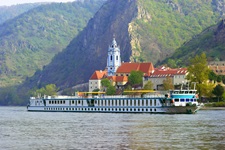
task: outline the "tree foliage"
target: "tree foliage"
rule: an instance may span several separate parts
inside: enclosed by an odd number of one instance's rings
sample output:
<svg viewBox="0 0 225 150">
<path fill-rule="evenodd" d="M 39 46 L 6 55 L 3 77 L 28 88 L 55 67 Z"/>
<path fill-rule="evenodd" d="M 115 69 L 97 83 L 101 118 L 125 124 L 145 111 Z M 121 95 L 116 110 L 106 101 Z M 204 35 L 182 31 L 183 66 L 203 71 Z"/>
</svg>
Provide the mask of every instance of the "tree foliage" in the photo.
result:
<svg viewBox="0 0 225 150">
<path fill-rule="evenodd" d="M 173 86 L 172 78 L 168 77 L 167 76 L 165 80 L 163 80 L 163 86 L 164 90 L 170 90 L 174 89 L 174 84 Z"/>
<path fill-rule="evenodd" d="M 105 78 L 101 80 L 101 84 L 103 88 L 106 88 L 110 86 L 111 84 L 110 80 L 107 78 Z"/>
<path fill-rule="evenodd" d="M 131 72 L 128 78 L 128 82 L 129 82 L 131 86 L 139 85 L 142 84 L 143 80 L 143 72 L 139 71 L 131 71 Z"/>
<path fill-rule="evenodd" d="M 197 83 L 197 87 L 196 85 L 200 98 L 201 97 L 204 91 L 204 89 L 202 85 L 203 84 L 207 82 L 209 76 L 210 70 L 207 65 L 207 60 L 205 52 L 200 55 L 196 55 L 194 58 L 190 59 L 190 66 L 188 66 L 188 72 L 187 79 L 191 82 L 195 82 Z"/>
<path fill-rule="evenodd" d="M 115 95 L 116 93 L 116 88 L 114 86 L 110 85 L 107 89 L 106 94 L 109 95 Z"/>
<path fill-rule="evenodd" d="M 59 90 L 56 86 L 55 84 L 50 84 L 46 85 L 46 86 L 36 90 L 30 93 L 33 93 L 30 95 L 34 96 L 38 96 L 41 95 L 42 96 L 46 95 L 51 96 L 57 95 L 57 91 Z"/>
<path fill-rule="evenodd" d="M 144 86 L 144 90 L 153 90 L 153 83 L 150 81 L 148 81 Z"/>
<path fill-rule="evenodd" d="M 212 93 L 218 97 L 218 101 L 219 100 L 220 96 L 221 98 L 224 92 L 224 88 L 219 84 L 214 88 Z"/>
</svg>

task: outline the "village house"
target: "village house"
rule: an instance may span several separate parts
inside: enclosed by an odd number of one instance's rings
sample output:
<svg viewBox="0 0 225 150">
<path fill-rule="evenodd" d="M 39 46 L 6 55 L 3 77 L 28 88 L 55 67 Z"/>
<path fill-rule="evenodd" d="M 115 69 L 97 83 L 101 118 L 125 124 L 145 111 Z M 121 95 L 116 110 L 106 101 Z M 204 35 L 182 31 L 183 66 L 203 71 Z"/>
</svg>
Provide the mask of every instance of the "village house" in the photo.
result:
<svg viewBox="0 0 225 150">
<path fill-rule="evenodd" d="M 186 78 L 185 80 L 187 73 L 188 73 L 186 68 L 170 69 L 172 68 L 161 67 L 163 68 L 155 68 L 155 70 L 150 75 L 144 76 L 143 84 L 145 84 L 149 81 L 151 81 L 153 84 L 153 89 L 158 90 L 160 90 L 160 86 L 162 86 L 164 80 L 166 80 L 166 78 L 171 78 L 172 80 L 173 85 L 179 85 L 185 83 L 186 83 Z"/>
<path fill-rule="evenodd" d="M 225 61 L 212 61 L 208 63 L 208 65 L 209 69 L 213 71 L 215 74 L 220 75 L 225 75 Z"/>
</svg>

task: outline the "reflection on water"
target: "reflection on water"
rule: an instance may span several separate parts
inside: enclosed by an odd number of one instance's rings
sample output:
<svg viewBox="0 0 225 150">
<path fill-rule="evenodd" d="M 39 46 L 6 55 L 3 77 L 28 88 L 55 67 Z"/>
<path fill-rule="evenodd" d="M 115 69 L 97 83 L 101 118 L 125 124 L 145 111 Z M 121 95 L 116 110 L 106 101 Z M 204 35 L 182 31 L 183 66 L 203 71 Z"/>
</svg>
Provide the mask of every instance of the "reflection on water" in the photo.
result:
<svg viewBox="0 0 225 150">
<path fill-rule="evenodd" d="M 211 111 L 202 110 L 193 115 L 172 115 L 150 114 L 115 114 L 111 113 L 107 114 L 103 113 L 78 113 L 34 112 L 27 112 L 25 107 L 0 107 L 0 149 L 225 149 L 225 110 L 209 110 Z"/>
</svg>

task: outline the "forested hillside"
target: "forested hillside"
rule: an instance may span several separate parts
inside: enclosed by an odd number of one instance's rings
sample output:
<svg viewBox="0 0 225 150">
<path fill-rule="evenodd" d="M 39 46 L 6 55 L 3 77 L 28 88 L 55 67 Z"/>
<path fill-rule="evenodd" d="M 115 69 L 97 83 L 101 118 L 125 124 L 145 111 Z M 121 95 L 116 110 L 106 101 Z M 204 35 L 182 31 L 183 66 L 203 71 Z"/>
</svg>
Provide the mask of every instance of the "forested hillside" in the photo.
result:
<svg viewBox="0 0 225 150">
<path fill-rule="evenodd" d="M 223 5 L 222 1 L 218 0 L 209 1 L 203 0 L 196 1 L 192 0 L 182 1 L 184 0 L 150 0 L 148 1 L 142 0 L 118 1 L 112 0 L 108 0 L 89 22 L 86 28 L 75 38 L 72 41 L 63 52 L 56 56 L 50 64 L 44 68 L 42 72 L 38 72 L 30 79 L 25 83 L 34 86 L 47 85 L 45 84 L 54 83 L 61 87 L 69 87 L 81 83 L 87 82 L 94 70 L 99 69 L 104 69 L 106 65 L 107 50 L 114 34 L 121 49 L 122 61 L 149 61 L 156 63 L 168 57 L 185 42 L 189 40 L 195 35 L 200 33 L 209 26 L 216 23 L 223 15 L 224 10 L 219 8 Z"/>
<path fill-rule="evenodd" d="M 201 33 L 192 38 L 191 40 L 187 42 L 178 49 L 177 49 L 173 55 L 161 63 L 166 64 L 167 64 L 171 67 L 176 67 L 189 65 L 187 60 L 194 57 L 195 55 L 199 55 L 203 52 L 207 54 L 208 61 L 224 61 L 225 59 L 225 32 L 225 21 L 221 20 L 218 24 L 211 26 L 207 28 Z"/>
<path fill-rule="evenodd" d="M 0 77 L 1 87 L 12 85 L 16 85 L 22 82 L 28 77 L 33 75 L 35 71 L 42 69 L 43 66 L 48 64 L 51 60 L 53 56 L 59 52 L 68 45 L 71 40 L 84 28 L 89 19 L 90 19 L 103 3 L 103 0 L 86 0 L 84 1 L 79 1 L 71 3 L 55 3 L 42 5 L 22 14 L 15 18 L 11 20 L 4 22 L 0 27 Z"/>
<path fill-rule="evenodd" d="M 10 19 L 12 19 L 21 14 L 28 11 L 29 10 L 38 6 L 42 4 L 40 3 L 31 3 L 29 4 L 21 4 L 9 6 L 0 6 L 0 24 L 1 24 L 6 21 Z"/>
</svg>

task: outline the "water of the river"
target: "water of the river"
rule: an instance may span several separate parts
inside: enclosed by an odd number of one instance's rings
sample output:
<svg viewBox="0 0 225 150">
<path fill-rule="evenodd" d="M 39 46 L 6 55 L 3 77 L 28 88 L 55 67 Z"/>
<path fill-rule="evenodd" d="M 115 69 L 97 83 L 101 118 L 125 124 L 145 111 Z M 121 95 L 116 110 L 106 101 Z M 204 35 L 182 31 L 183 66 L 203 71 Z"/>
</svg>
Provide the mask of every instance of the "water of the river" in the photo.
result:
<svg viewBox="0 0 225 150">
<path fill-rule="evenodd" d="M 225 149 L 225 110 L 200 110 L 197 114 L 191 115 L 180 115 L 144 114 L 135 114 L 93 113 L 73 113 L 51 112 L 27 112 L 25 107 L 0 107 L 0 150 L 36 150 L 61 149 L 65 150 L 82 149 L 88 150 L 93 149 L 107 149 L 112 150 L 125 149 L 136 149 L 140 150 L 145 149 L 203 149 Z"/>
</svg>

